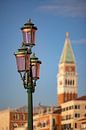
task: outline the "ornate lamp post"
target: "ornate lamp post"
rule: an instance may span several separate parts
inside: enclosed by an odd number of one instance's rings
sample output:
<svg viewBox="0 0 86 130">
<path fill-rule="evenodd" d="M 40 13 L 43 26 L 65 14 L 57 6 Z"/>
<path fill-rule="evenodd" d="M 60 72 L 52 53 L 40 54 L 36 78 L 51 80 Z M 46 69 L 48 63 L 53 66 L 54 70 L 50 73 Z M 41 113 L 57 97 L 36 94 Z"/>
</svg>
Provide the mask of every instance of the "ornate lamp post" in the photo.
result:
<svg viewBox="0 0 86 130">
<path fill-rule="evenodd" d="M 32 54 L 31 50 L 32 48 L 35 44 L 35 33 L 37 29 L 36 25 L 35 27 L 34 25 L 31 21 L 31 18 L 27 23 L 26 22 L 22 28 L 21 28 L 23 36 L 23 40 L 21 48 L 19 49 L 18 50 L 15 54 L 17 66 L 18 71 L 20 74 L 21 78 L 23 82 L 24 88 L 27 89 L 28 97 L 28 130 L 33 130 L 33 103 L 32 94 L 35 90 L 36 82 L 38 80 L 40 75 L 39 76 L 40 72 L 40 67 L 41 61 L 34 55 L 36 54 Z"/>
</svg>

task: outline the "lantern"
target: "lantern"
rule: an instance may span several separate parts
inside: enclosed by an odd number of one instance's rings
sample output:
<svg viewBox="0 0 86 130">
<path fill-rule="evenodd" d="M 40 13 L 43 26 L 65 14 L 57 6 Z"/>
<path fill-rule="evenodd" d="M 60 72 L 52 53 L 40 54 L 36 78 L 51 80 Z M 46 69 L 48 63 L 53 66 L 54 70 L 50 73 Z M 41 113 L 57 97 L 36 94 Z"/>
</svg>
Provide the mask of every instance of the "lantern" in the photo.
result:
<svg viewBox="0 0 86 130">
<path fill-rule="evenodd" d="M 17 50 L 19 51 L 15 53 L 16 60 L 18 72 L 20 72 L 29 71 L 30 69 L 30 55 L 31 53 L 28 49 L 28 48 L 23 47 Z"/>
<path fill-rule="evenodd" d="M 33 47 L 35 44 L 35 33 L 37 29 L 36 25 L 35 27 L 34 25 L 31 21 L 31 19 L 28 19 L 30 20 L 26 23 L 24 25 L 21 29 L 22 30 L 23 38 L 23 43 L 24 45 Z"/>
<path fill-rule="evenodd" d="M 30 59 L 31 63 L 32 71 L 32 76 L 33 80 L 35 80 L 39 79 L 40 73 L 40 67 L 41 61 L 37 60 L 39 59 L 35 56 L 35 52 L 31 57 Z"/>
</svg>

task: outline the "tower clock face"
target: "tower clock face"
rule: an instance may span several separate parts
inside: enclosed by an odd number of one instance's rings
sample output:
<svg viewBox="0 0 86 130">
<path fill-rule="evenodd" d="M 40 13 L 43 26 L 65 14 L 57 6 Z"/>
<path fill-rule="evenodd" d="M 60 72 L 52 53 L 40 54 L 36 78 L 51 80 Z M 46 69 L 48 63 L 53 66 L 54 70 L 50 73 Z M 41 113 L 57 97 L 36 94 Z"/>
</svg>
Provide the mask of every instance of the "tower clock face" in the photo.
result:
<svg viewBox="0 0 86 130">
<path fill-rule="evenodd" d="M 72 67 L 69 67 L 69 72 L 73 71 L 72 70 Z"/>
<path fill-rule="evenodd" d="M 75 71 L 75 67 L 73 66 L 66 66 L 65 69 L 65 71 L 70 72 L 74 72 Z"/>
</svg>

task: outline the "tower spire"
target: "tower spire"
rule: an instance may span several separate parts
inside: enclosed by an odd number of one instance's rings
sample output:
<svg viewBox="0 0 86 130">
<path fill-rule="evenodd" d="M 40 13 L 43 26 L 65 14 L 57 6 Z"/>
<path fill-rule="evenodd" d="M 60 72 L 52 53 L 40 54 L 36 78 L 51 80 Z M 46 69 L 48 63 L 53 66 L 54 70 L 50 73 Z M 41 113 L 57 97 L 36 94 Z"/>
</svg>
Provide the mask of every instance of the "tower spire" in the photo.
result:
<svg viewBox="0 0 86 130">
<path fill-rule="evenodd" d="M 66 37 L 63 50 L 60 61 L 60 63 L 75 63 L 75 60 L 73 52 L 69 38 L 69 34 L 70 33 L 66 32 Z"/>
</svg>

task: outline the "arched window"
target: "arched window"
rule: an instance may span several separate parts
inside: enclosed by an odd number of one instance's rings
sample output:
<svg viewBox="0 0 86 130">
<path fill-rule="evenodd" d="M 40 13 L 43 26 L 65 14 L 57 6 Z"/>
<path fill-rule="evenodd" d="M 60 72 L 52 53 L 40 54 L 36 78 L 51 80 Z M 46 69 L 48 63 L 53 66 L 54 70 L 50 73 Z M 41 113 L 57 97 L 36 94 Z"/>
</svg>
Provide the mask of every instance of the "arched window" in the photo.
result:
<svg viewBox="0 0 86 130">
<path fill-rule="evenodd" d="M 74 79 L 73 81 L 73 86 L 74 84 Z"/>
<path fill-rule="evenodd" d="M 19 114 L 15 113 L 13 116 L 14 121 L 15 120 L 19 120 Z"/>
<path fill-rule="evenodd" d="M 67 85 L 67 79 L 65 79 L 65 85 Z"/>
<path fill-rule="evenodd" d="M 70 80 L 70 85 L 72 85 L 72 80 Z"/>
<path fill-rule="evenodd" d="M 21 120 L 25 120 L 25 115 L 23 113 L 21 116 Z"/>
<path fill-rule="evenodd" d="M 68 79 L 68 85 L 70 85 L 70 81 Z"/>
</svg>

